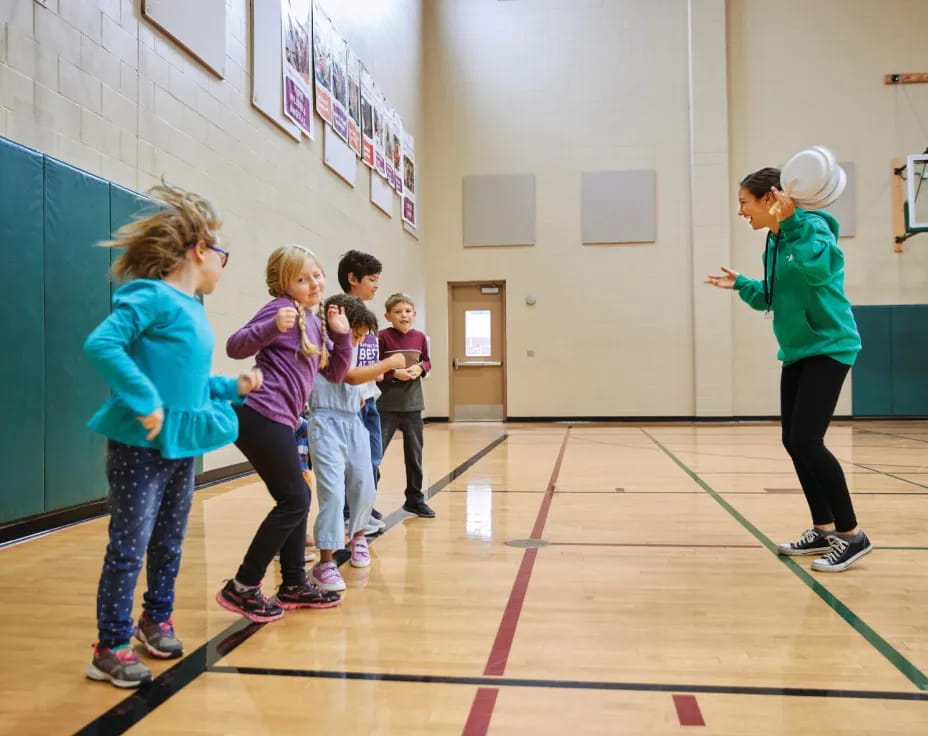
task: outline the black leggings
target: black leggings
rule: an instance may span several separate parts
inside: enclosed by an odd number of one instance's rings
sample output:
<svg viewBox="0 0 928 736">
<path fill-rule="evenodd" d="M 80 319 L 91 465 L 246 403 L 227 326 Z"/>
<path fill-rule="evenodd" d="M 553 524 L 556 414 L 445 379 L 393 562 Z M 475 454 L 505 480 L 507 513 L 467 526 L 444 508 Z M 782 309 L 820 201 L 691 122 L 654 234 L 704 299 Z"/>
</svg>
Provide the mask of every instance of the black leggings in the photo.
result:
<svg viewBox="0 0 928 736">
<path fill-rule="evenodd" d="M 311 495 L 301 469 L 294 428 L 268 419 L 248 406 L 236 407 L 239 423 L 239 436 L 235 443 L 251 463 L 277 503 L 259 526 L 235 578 L 243 585 L 259 585 L 275 554 L 280 553 L 282 578 L 285 585 L 300 585 L 306 580 L 304 559 L 308 517 Z"/>
<path fill-rule="evenodd" d="M 849 531 L 858 526 L 843 470 L 837 460 L 824 445 L 824 437 L 834 412 L 849 366 L 826 356 L 814 356 L 783 367 L 781 377 L 781 407 L 782 441 L 793 462 L 812 515 L 814 526 L 835 523 L 837 532 Z"/>
</svg>

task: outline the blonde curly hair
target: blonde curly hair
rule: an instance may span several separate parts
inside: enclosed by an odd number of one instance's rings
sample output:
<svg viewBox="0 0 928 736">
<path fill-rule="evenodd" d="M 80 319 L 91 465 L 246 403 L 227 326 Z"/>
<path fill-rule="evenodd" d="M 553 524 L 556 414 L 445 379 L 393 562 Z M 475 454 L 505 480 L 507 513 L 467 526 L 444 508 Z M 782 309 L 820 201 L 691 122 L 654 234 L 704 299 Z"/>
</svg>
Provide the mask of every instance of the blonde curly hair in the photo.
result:
<svg viewBox="0 0 928 736">
<path fill-rule="evenodd" d="M 216 244 L 222 222 L 217 210 L 208 200 L 198 195 L 162 182 L 147 192 L 163 209 L 153 214 L 136 219 L 120 228 L 114 240 L 100 243 L 105 247 L 126 249 L 112 265 L 111 272 L 116 281 L 125 281 L 139 278 L 164 279 L 184 260 L 188 245 L 201 240 L 208 244 Z"/>
</svg>

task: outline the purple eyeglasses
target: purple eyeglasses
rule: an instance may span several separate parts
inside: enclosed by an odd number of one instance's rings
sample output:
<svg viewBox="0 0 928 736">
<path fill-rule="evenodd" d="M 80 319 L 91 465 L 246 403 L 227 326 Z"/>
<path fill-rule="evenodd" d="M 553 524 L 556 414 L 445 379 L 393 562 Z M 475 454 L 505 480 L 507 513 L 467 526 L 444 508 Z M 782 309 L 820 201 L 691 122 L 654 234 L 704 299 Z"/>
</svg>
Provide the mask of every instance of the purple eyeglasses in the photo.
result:
<svg viewBox="0 0 928 736">
<path fill-rule="evenodd" d="M 221 260 L 221 267 L 225 268 L 229 260 L 230 254 L 229 252 L 218 247 L 212 244 L 206 244 L 207 248 L 216 252 L 220 254 Z M 188 248 L 194 247 L 198 244 L 195 242 L 193 243 L 189 243 L 185 246 Z"/>
</svg>

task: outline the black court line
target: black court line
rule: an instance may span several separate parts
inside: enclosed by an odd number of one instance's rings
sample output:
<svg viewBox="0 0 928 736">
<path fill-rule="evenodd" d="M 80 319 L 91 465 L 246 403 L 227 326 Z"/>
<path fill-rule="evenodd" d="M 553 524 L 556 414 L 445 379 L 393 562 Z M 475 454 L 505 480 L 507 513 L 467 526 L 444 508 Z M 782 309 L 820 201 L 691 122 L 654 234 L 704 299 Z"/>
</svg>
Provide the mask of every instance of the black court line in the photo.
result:
<svg viewBox="0 0 928 736">
<path fill-rule="evenodd" d="M 356 672 L 249 667 L 235 667 L 218 665 L 209 668 L 211 674 L 226 674 L 326 679 L 373 681 L 430 684 L 455 684 L 485 687 L 522 687 L 585 690 L 671 692 L 714 694 L 765 695 L 795 697 L 839 698 L 918 701 L 928 701 L 928 693 L 922 692 L 871 691 L 863 690 L 797 688 L 684 684 L 555 680 L 502 677 L 479 677 Z"/>
<path fill-rule="evenodd" d="M 711 472 L 701 472 L 700 475 L 705 476 L 728 475 L 790 475 L 794 476 L 795 472 L 779 471 L 713 471 Z M 880 471 L 872 470 L 861 471 L 845 470 L 844 475 L 851 475 L 870 476 L 874 474 L 880 474 Z M 905 475 L 928 475 L 928 471 L 905 471 Z"/>
<path fill-rule="evenodd" d="M 928 485 L 923 484 L 894 474 L 876 469 L 860 463 L 854 463 L 857 467 L 861 467 L 876 473 L 922 488 L 928 489 Z"/>
<path fill-rule="evenodd" d="M 243 617 L 182 659 L 175 665 L 154 679 L 150 684 L 137 688 L 132 694 L 76 732 L 76 736 L 115 736 L 123 733 L 148 715 L 204 673 L 211 671 L 220 659 L 267 625 L 252 622 Z M 446 486 L 507 439 L 508 435 L 503 434 L 430 487 L 428 493 L 429 498 L 436 496 Z M 399 509 L 386 516 L 384 533 L 400 521 L 413 515 Z M 346 550 L 336 551 L 335 559 L 340 566 L 349 558 Z"/>
<path fill-rule="evenodd" d="M 501 444 L 509 437 L 504 433 L 454 469 L 428 488 L 427 500 L 441 492 L 452 482 L 469 470 L 475 464 Z M 385 526 L 384 533 L 403 520 L 415 516 L 401 508 L 396 510 L 383 519 Z"/>
<path fill-rule="evenodd" d="M 216 662 L 249 638 L 266 624 L 254 623 L 243 617 L 212 639 L 192 652 L 147 685 L 138 688 L 130 695 L 106 712 L 76 732 L 77 736 L 108 736 L 123 733 L 141 720 L 205 672 Z"/>
<path fill-rule="evenodd" d="M 928 443 L 928 439 L 895 434 L 887 432 L 882 432 L 863 428 L 859 428 L 858 431 L 864 432 L 870 434 L 885 436 L 897 439 L 908 440 L 925 443 Z"/>
<path fill-rule="evenodd" d="M 496 488 L 485 491 L 481 489 L 474 490 L 468 489 L 454 489 L 446 491 L 448 493 L 471 493 L 480 494 L 484 492 L 494 494 L 537 494 L 542 495 L 548 491 L 542 490 L 528 490 L 494 489 Z M 554 494 L 571 495 L 578 495 L 585 494 L 614 496 L 618 493 L 614 490 L 594 491 L 583 491 L 555 490 Z"/>
</svg>

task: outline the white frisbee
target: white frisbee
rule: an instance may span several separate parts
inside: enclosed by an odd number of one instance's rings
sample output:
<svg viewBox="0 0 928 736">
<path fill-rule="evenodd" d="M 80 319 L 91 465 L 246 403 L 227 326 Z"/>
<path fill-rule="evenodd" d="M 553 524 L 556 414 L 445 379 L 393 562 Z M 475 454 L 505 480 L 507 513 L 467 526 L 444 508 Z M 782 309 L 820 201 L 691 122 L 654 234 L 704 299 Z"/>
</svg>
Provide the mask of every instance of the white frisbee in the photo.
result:
<svg viewBox="0 0 928 736">
<path fill-rule="evenodd" d="M 829 148 L 819 145 L 810 147 L 820 152 L 825 156 L 828 161 L 829 169 L 833 169 L 837 166 L 837 162 L 836 158 L 834 154 Z"/>
<path fill-rule="evenodd" d="M 823 199 L 831 193 L 838 185 L 839 177 L 838 169 L 840 168 L 833 153 L 827 148 L 823 146 L 813 146 L 812 148 L 822 153 L 828 161 L 830 175 L 828 180 L 818 192 L 806 196 L 802 199 L 807 202 L 817 201 Z"/>
<path fill-rule="evenodd" d="M 845 170 L 841 167 L 836 165 L 835 173 L 825 193 L 815 199 L 803 200 L 797 200 L 797 205 L 806 210 L 815 210 L 822 209 L 831 205 L 843 194 L 847 184 L 847 176 Z"/>
<path fill-rule="evenodd" d="M 810 199 L 818 197 L 831 183 L 834 172 L 832 163 L 834 158 L 830 158 L 817 147 L 802 150 L 792 156 L 784 165 L 781 171 L 781 182 L 783 190 L 797 201 Z"/>
</svg>

